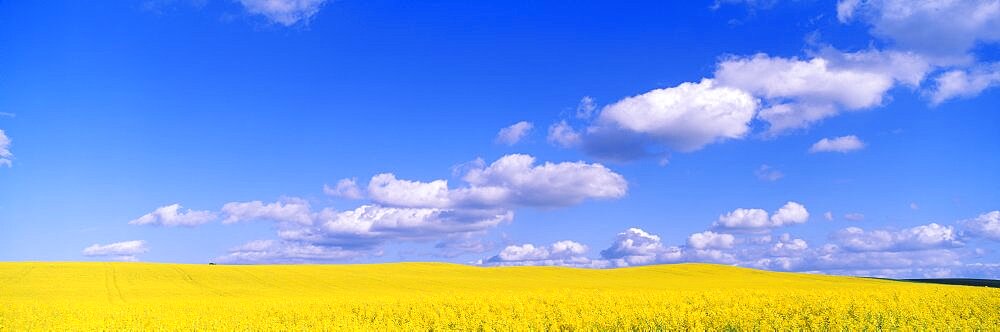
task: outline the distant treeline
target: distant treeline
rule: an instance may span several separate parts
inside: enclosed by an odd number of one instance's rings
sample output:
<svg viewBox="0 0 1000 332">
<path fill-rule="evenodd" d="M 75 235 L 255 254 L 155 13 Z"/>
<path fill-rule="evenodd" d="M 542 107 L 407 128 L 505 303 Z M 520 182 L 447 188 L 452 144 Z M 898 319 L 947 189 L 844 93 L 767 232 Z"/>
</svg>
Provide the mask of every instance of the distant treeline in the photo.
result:
<svg viewBox="0 0 1000 332">
<path fill-rule="evenodd" d="M 958 285 L 987 287 L 1000 288 L 1000 280 L 986 279 L 955 278 L 942 278 L 940 279 L 900 279 L 900 281 L 927 283 L 941 284 Z"/>
</svg>

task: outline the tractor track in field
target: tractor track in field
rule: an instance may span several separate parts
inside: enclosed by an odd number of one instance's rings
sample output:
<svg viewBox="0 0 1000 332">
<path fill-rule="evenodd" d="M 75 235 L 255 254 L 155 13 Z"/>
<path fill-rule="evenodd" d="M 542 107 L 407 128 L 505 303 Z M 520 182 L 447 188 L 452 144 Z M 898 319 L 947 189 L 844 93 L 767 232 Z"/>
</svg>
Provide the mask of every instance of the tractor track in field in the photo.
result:
<svg viewBox="0 0 1000 332">
<path fill-rule="evenodd" d="M 112 295 L 112 288 L 110 280 L 110 271 L 108 266 L 106 264 L 104 271 L 104 280 L 106 291 L 106 296 L 109 304 L 115 304 L 114 299 Z"/>
<path fill-rule="evenodd" d="M 106 294 L 109 303 L 113 304 L 118 303 L 127 303 L 123 296 L 118 283 L 117 278 L 117 273 L 115 268 L 111 263 L 106 263 L 105 268 L 105 280 Z"/>
<path fill-rule="evenodd" d="M 118 282 L 117 275 L 117 270 L 114 265 L 110 265 L 111 269 L 112 284 L 119 300 L 124 303 L 125 303 L 129 302 L 125 300 L 123 296 Z"/>
<path fill-rule="evenodd" d="M 208 290 L 218 296 L 223 297 L 230 296 L 225 292 L 221 291 L 218 289 L 207 285 L 194 279 L 191 275 L 179 267 L 173 267 L 173 269 L 180 273 L 184 280 L 189 283 L 199 288 Z"/>
</svg>

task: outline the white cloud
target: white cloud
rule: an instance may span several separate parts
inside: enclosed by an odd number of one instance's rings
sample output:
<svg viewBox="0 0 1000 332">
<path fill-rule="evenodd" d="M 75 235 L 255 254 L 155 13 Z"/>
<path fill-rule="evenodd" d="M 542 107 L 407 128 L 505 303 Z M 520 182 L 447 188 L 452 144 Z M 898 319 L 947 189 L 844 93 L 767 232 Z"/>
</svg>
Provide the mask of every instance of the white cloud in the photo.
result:
<svg viewBox="0 0 1000 332">
<path fill-rule="evenodd" d="M 865 143 L 856 136 L 852 135 L 845 136 L 830 138 L 823 138 L 812 145 L 809 150 L 810 153 L 825 152 L 833 152 L 846 153 L 863 149 L 865 147 Z"/>
<path fill-rule="evenodd" d="M 157 208 L 151 212 L 128 222 L 132 225 L 150 225 L 174 227 L 179 226 L 191 227 L 207 223 L 217 218 L 216 213 L 209 211 L 195 211 L 190 209 L 182 212 L 182 206 L 178 204 L 173 204 Z"/>
<path fill-rule="evenodd" d="M 533 156 L 519 154 L 505 155 L 488 166 L 480 161 L 469 166 L 462 178 L 469 186 L 450 189 L 446 180 L 438 180 L 427 182 L 401 180 L 389 173 L 376 175 L 368 185 L 369 197 L 377 203 L 390 206 L 447 208 L 478 208 L 528 206 L 556 207 L 578 204 L 587 199 L 610 199 L 624 197 L 628 186 L 623 177 L 600 164 L 590 164 L 583 162 L 569 162 L 536 164 Z"/>
<path fill-rule="evenodd" d="M 580 243 L 568 240 L 565 240 L 556 242 L 551 245 L 550 253 L 557 256 L 562 255 L 572 256 L 573 255 L 580 255 L 585 254 L 588 249 L 587 245 L 580 244 Z"/>
<path fill-rule="evenodd" d="M 231 249 L 229 253 L 215 259 L 221 263 L 239 263 L 244 264 L 249 263 L 253 264 L 268 263 L 303 263 L 343 261 L 368 256 L 379 256 L 383 253 L 379 250 L 353 250 L 332 246 L 324 246 L 312 244 L 271 240 L 256 240 Z"/>
<path fill-rule="evenodd" d="M 906 0 L 840 0 L 837 6 L 838 18 L 845 23 L 855 19 L 870 24 L 872 34 L 881 38 L 893 41 L 895 47 L 915 51 L 945 60 L 958 61 L 970 50 L 980 43 L 994 43 L 1000 40 L 1000 1 L 994 0 L 922 0 L 918 1 Z"/>
<path fill-rule="evenodd" d="M 601 251 L 601 256 L 606 259 L 620 259 L 624 258 L 633 261 L 640 262 L 645 261 L 650 262 L 655 261 L 656 257 L 664 248 L 659 236 L 647 232 L 638 228 L 630 228 L 618 234 L 614 242 L 608 249 Z"/>
<path fill-rule="evenodd" d="M 449 235 L 483 231 L 513 219 L 513 212 L 506 210 L 447 209 L 429 208 L 410 208 L 388 207 L 376 205 L 364 205 L 353 210 L 329 214 L 321 218 L 318 227 L 306 229 L 295 229 L 278 233 L 285 239 L 337 244 L 346 246 L 397 239 L 431 239 Z"/>
<path fill-rule="evenodd" d="M 705 231 L 703 232 L 691 234 L 688 239 L 688 245 L 693 248 L 698 249 L 725 249 L 732 248 L 736 238 L 732 234 L 718 233 L 710 231 Z"/>
<path fill-rule="evenodd" d="M 637 228 L 631 228 L 619 234 L 609 248 L 601 251 L 599 259 L 590 259 L 584 256 L 585 246 L 571 241 L 565 247 L 582 249 L 566 250 L 565 258 L 553 258 L 556 245 L 548 246 L 523 245 L 509 246 L 499 254 L 478 263 L 489 265 L 552 265 L 600 268 L 683 262 L 709 262 L 775 270 L 816 272 L 868 276 L 914 277 L 931 275 L 988 276 L 1000 275 L 1000 268 L 995 264 L 962 263 L 961 258 L 967 255 L 960 251 L 963 244 L 957 240 L 955 231 L 949 226 L 930 224 L 897 231 L 866 231 L 858 229 L 836 232 L 831 237 L 837 244 L 828 243 L 814 248 L 806 240 L 784 233 L 773 242 L 771 236 L 724 234 L 710 231 L 692 234 L 686 246 L 665 246 L 660 237 Z"/>
<path fill-rule="evenodd" d="M 535 158 L 529 155 L 516 154 L 504 156 L 485 168 L 472 168 L 462 179 L 470 184 L 469 188 L 456 190 L 457 202 L 474 205 L 566 206 L 578 204 L 587 199 L 611 199 L 623 197 L 627 193 L 628 185 L 623 177 L 598 163 L 568 162 L 535 164 Z"/>
<path fill-rule="evenodd" d="M 619 234 L 608 249 L 601 251 L 601 260 L 591 261 L 591 266 L 617 267 L 690 261 L 732 264 L 737 262 L 736 257 L 728 251 L 738 242 L 734 235 L 716 233 L 712 231 L 692 234 L 689 238 L 689 243 L 687 247 L 673 246 L 667 246 L 662 243 L 659 236 L 649 233 L 637 228 L 631 228 Z"/>
<path fill-rule="evenodd" d="M 809 214 L 806 208 L 801 204 L 789 201 L 771 216 L 771 223 L 772 227 L 779 227 L 788 225 L 805 223 L 809 219 Z"/>
<path fill-rule="evenodd" d="M 771 255 L 782 257 L 796 256 L 809 248 L 808 244 L 805 240 L 798 238 L 792 238 L 790 234 L 784 233 L 779 239 L 771 248 L 770 251 Z"/>
<path fill-rule="evenodd" d="M 958 69 L 949 71 L 942 74 L 935 78 L 936 85 L 930 95 L 932 104 L 936 105 L 953 98 L 964 98 L 973 97 L 979 94 L 988 88 L 1000 85 L 1000 61 L 989 65 L 984 65 L 970 70 Z"/>
<path fill-rule="evenodd" d="M 1000 211 L 992 211 L 980 215 L 976 218 L 959 222 L 974 235 L 979 236 L 998 241 L 1000 241 Z"/>
<path fill-rule="evenodd" d="M 919 205 L 917 203 L 913 202 L 912 201 L 909 205 L 910 209 L 915 210 L 919 210 Z"/>
<path fill-rule="evenodd" d="M 796 57 L 787 58 L 758 54 L 746 57 L 728 57 L 719 62 L 713 78 L 706 78 L 697 83 L 683 83 L 674 87 L 653 90 L 643 94 L 626 98 L 604 107 L 581 135 L 564 122 L 551 126 L 549 140 L 560 146 L 582 146 L 585 152 L 600 158 L 616 160 L 629 160 L 650 157 L 663 157 L 671 151 L 691 152 L 716 142 L 743 138 L 751 132 L 754 117 L 767 123 L 765 135 L 773 136 L 793 130 L 806 128 L 822 120 L 844 112 L 870 109 L 884 105 L 888 91 L 900 84 L 917 90 L 925 78 L 935 67 L 920 54 L 902 51 L 886 51 L 874 49 L 848 53 L 828 47 L 810 52 L 810 57 L 803 59 Z"/>
<path fill-rule="evenodd" d="M 794 129 L 805 128 L 814 123 L 845 111 L 856 111 L 880 106 L 887 91 L 900 81 L 912 84 L 921 80 L 929 68 L 918 56 L 907 54 L 875 51 L 844 53 L 828 50 L 823 54 L 808 60 L 776 57 L 760 54 L 750 57 L 734 57 L 720 62 L 714 77 L 719 86 L 733 87 L 763 98 L 768 103 L 756 116 L 771 124 L 767 132 L 775 134 Z"/>
<path fill-rule="evenodd" d="M 149 250 L 144 240 L 134 240 L 132 241 L 126 241 L 107 244 L 94 244 L 85 248 L 82 252 L 83 256 L 100 257 L 106 257 L 114 260 L 133 261 L 137 260 L 136 255 L 145 253 Z"/>
<path fill-rule="evenodd" d="M 849 221 L 853 221 L 857 222 L 858 221 L 862 221 L 865 219 L 865 215 L 861 213 L 853 212 L 849 213 L 846 213 L 843 218 Z"/>
<path fill-rule="evenodd" d="M 784 177 L 784 174 L 780 171 L 768 165 L 764 164 L 759 167 L 754 173 L 757 178 L 763 181 L 776 181 Z"/>
<path fill-rule="evenodd" d="M 226 203 L 222 208 L 222 212 L 226 217 L 222 222 L 225 224 L 229 224 L 246 221 L 259 220 L 267 220 L 286 223 L 295 223 L 305 225 L 311 225 L 313 222 L 313 216 L 311 212 L 309 203 L 304 200 L 296 198 L 287 198 L 282 201 L 266 204 L 260 201 L 240 202 L 236 202 Z"/>
<path fill-rule="evenodd" d="M 331 260 L 373 254 L 390 241 L 442 241 L 441 250 L 447 254 L 485 251 L 487 247 L 481 243 L 444 243 L 456 239 L 468 239 L 513 219 L 516 207 L 559 207 L 578 204 L 588 199 L 610 199 L 625 196 L 627 184 L 622 176 L 601 165 L 582 162 L 536 163 L 534 157 L 526 155 L 507 155 L 488 165 L 480 160 L 466 165 L 463 180 L 468 186 L 450 189 L 446 180 L 423 182 L 398 179 L 391 172 L 373 176 L 367 187 L 370 203 L 345 212 L 327 208 L 314 211 L 307 200 L 291 197 L 268 203 L 257 201 L 225 203 L 218 215 L 225 224 L 257 220 L 274 221 L 278 239 L 267 242 L 253 242 L 260 248 L 240 247 L 221 259 L 244 262 L 296 262 L 313 260 Z M 158 210 L 133 222 L 138 224 L 193 225 L 202 222 L 200 218 L 214 213 L 195 211 L 179 213 L 180 206 L 175 204 Z M 362 197 L 353 180 L 342 180 L 336 188 L 325 187 L 326 194 Z M 578 253 L 582 247 L 570 242 L 557 242 L 547 249 L 553 257 L 569 253 Z"/>
<path fill-rule="evenodd" d="M 335 187 L 331 187 L 325 184 L 323 189 L 324 193 L 331 196 L 347 198 L 348 199 L 358 199 L 365 198 L 361 190 L 358 186 L 355 179 L 351 178 L 346 178 L 338 181 Z"/>
<path fill-rule="evenodd" d="M 758 231 L 797 224 L 805 223 L 809 219 L 809 214 L 806 208 L 800 203 L 789 201 L 770 216 L 764 209 L 752 209 L 738 208 L 726 214 L 720 215 L 718 220 L 712 225 L 719 229 L 739 230 L 750 231 Z"/>
<path fill-rule="evenodd" d="M 554 124 L 549 127 L 547 139 L 549 143 L 560 147 L 567 148 L 578 146 L 582 140 L 580 133 L 576 131 L 565 121 L 561 121 L 561 122 Z"/>
<path fill-rule="evenodd" d="M 863 252 L 868 251 L 907 251 L 946 248 L 962 246 L 962 242 L 958 240 L 957 235 L 952 226 L 947 226 L 931 223 L 897 231 L 883 230 L 866 231 L 857 227 L 849 227 L 836 232 L 832 237 L 841 247 L 853 251 Z"/>
<path fill-rule="evenodd" d="M 597 108 L 595 101 L 595 99 L 589 96 L 584 96 L 580 101 L 576 109 L 576 117 L 582 119 L 589 119 L 593 117 L 595 112 Z"/>
<path fill-rule="evenodd" d="M 5 165 L 10 167 L 12 162 L 11 159 L 13 155 L 10 150 L 11 141 L 2 129 L 0 129 L 0 166 Z"/>
<path fill-rule="evenodd" d="M 720 216 L 714 225 L 715 227 L 735 229 L 739 228 L 744 229 L 759 229 L 771 227 L 767 212 L 762 209 L 752 209 L 738 208 L 728 213 Z"/>
<path fill-rule="evenodd" d="M 593 267 L 593 262 L 584 256 L 588 248 L 584 245 L 573 241 L 563 240 L 552 244 L 549 246 L 536 246 L 532 244 L 512 245 L 506 247 L 497 254 L 481 262 L 481 264 L 490 265 L 543 265 Z"/>
<path fill-rule="evenodd" d="M 709 78 L 697 83 L 683 83 L 675 87 L 652 90 L 643 94 L 626 98 L 605 107 L 601 112 L 595 125 L 588 129 L 588 134 L 599 139 L 616 139 L 602 135 L 620 136 L 637 135 L 643 140 L 663 145 L 677 151 L 687 152 L 698 150 L 709 144 L 729 139 L 743 138 L 750 130 L 750 121 L 753 117 L 758 106 L 757 100 L 749 94 L 741 90 L 719 85 Z M 591 150 L 598 153 L 603 151 Z"/>
<path fill-rule="evenodd" d="M 514 245 L 505 247 L 497 256 L 490 260 L 501 261 L 514 261 L 537 260 L 547 259 L 549 255 L 549 251 L 543 247 L 536 247 L 531 244 L 525 244 L 521 245 Z"/>
<path fill-rule="evenodd" d="M 247 12 L 257 15 L 262 15 L 272 22 L 281 24 L 285 26 L 291 26 L 297 23 L 302 22 L 308 23 L 311 18 L 318 12 L 326 0 L 239 0 Z"/>
<path fill-rule="evenodd" d="M 533 124 L 525 121 L 521 121 L 510 126 L 501 129 L 498 133 L 495 139 L 498 143 L 509 145 L 513 145 L 519 142 L 527 135 L 528 135 L 533 128 Z"/>
<path fill-rule="evenodd" d="M 429 182 L 410 181 L 397 179 L 394 174 L 384 173 L 373 176 L 368 185 L 368 195 L 375 202 L 386 205 L 408 207 L 446 207 L 452 205 L 447 180 L 437 180 Z"/>
<path fill-rule="evenodd" d="M 824 213 L 824 219 L 826 219 L 828 221 L 833 221 L 834 219 L 833 213 L 830 211 L 828 211 Z"/>
</svg>

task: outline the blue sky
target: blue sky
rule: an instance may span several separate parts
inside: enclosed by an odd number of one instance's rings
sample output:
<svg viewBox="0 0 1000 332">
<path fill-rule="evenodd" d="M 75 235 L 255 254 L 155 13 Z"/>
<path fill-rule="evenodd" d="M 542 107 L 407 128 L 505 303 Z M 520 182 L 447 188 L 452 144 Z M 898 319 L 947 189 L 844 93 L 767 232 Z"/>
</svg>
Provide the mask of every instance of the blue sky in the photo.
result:
<svg viewBox="0 0 1000 332">
<path fill-rule="evenodd" d="M 602 267 L 697 261 L 779 270 L 900 277 L 949 276 L 1000 278 L 1000 88 L 1000 1 L 626 1 L 536 2 L 260 0 L 132 1 L 91 3 L 70 1 L 0 3 L 0 260 L 129 260 L 196 263 L 333 263 L 439 261 L 488 265 L 555 265 Z"/>
</svg>

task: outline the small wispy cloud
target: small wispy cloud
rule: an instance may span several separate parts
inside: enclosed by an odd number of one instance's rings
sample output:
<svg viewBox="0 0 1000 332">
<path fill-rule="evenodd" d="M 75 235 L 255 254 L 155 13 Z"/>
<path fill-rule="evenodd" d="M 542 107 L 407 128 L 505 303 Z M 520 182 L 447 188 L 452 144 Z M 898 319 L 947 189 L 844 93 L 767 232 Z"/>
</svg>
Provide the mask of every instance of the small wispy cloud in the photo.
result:
<svg viewBox="0 0 1000 332">
<path fill-rule="evenodd" d="M 764 164 L 759 167 L 754 173 L 757 178 L 763 181 L 776 181 L 784 177 L 784 174 L 781 172 L 768 165 Z"/>
<path fill-rule="evenodd" d="M 824 138 L 813 144 L 809 150 L 810 153 L 825 152 L 835 152 L 846 153 L 862 149 L 865 147 L 865 143 L 856 136 L 852 135 L 844 136 L 832 138 Z"/>
<path fill-rule="evenodd" d="M 327 0 L 240 0 L 240 2 L 248 13 L 263 16 L 273 23 L 277 23 L 286 26 L 292 26 L 301 22 L 307 24 L 313 16 L 317 14 Z"/>
<path fill-rule="evenodd" d="M 497 143 L 509 145 L 513 145 L 519 142 L 530 133 L 534 126 L 532 123 L 525 121 L 521 121 L 510 126 L 501 129 L 498 133 L 495 139 Z"/>
<path fill-rule="evenodd" d="M 82 250 L 82 255 L 90 257 L 101 257 L 114 260 L 127 261 L 137 261 L 136 255 L 142 254 L 148 252 L 148 248 L 145 241 L 139 240 L 126 241 L 104 244 L 94 244 Z"/>
<path fill-rule="evenodd" d="M 865 215 L 861 213 L 857 213 L 856 212 L 852 213 L 848 213 L 844 215 L 844 219 L 851 221 L 862 221 L 865 219 Z"/>
</svg>

